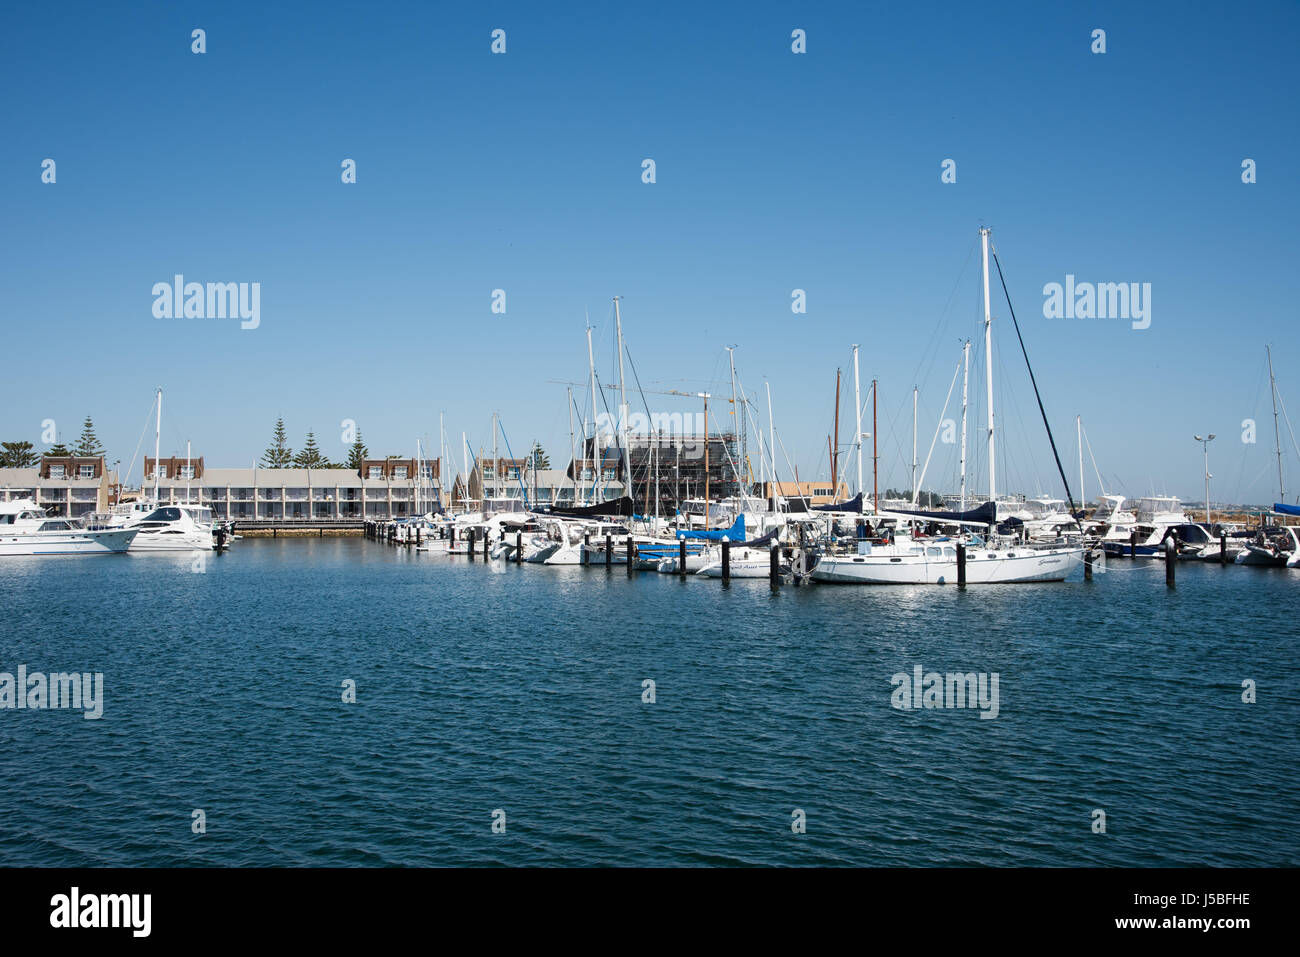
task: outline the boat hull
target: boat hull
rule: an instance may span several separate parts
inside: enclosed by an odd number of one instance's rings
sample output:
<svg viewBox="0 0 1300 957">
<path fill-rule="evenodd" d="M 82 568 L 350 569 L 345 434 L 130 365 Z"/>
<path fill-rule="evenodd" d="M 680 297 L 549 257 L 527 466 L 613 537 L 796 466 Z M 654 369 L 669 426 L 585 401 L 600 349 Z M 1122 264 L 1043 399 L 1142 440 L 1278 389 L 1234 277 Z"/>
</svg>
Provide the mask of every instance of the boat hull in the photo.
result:
<svg viewBox="0 0 1300 957">
<path fill-rule="evenodd" d="M 0 556 L 26 556 L 88 554 L 110 554 L 127 552 L 137 534 L 136 529 L 95 530 L 97 531 L 43 533 L 39 532 L 15 536 L 0 536 Z"/>
<path fill-rule="evenodd" d="M 957 584 L 957 564 L 955 558 L 920 555 L 895 556 L 851 555 L 847 556 L 824 556 L 811 573 L 815 581 L 830 583 L 876 584 Z M 966 582 L 971 584 L 1026 583 L 1062 581 L 1082 565 L 1084 549 L 1080 548 L 1044 550 L 1006 549 L 985 549 L 972 547 L 968 552 L 966 564 Z"/>
</svg>

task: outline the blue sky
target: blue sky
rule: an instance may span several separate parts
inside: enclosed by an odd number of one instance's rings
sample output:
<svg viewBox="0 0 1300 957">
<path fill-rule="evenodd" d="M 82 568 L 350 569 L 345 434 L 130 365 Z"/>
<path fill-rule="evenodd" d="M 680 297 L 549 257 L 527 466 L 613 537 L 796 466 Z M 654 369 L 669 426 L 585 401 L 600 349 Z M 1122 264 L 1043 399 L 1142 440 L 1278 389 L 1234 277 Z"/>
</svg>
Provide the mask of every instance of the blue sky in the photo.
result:
<svg viewBox="0 0 1300 957">
<path fill-rule="evenodd" d="M 498 411 L 515 452 L 539 438 L 557 461 L 568 454 L 565 380 L 586 380 L 585 313 L 590 311 L 602 381 L 614 383 L 611 296 L 621 295 L 626 341 L 645 389 L 728 392 L 726 345 L 734 345 L 741 383 L 765 408 L 764 381 L 772 383 L 777 431 L 803 479 L 826 474 L 836 367 L 845 372 L 840 441 L 852 434 L 851 343 L 860 343 L 863 380 L 880 379 L 880 486 L 908 484 L 912 386 L 920 387 L 921 458 L 935 429 L 964 337 L 980 341 L 977 228 L 989 225 L 1076 496 L 1075 415 L 1082 418 L 1108 490 L 1202 497 L 1200 432 L 1213 431 L 1214 499 L 1271 503 L 1278 487 L 1263 345 L 1272 343 L 1282 396 L 1300 419 L 1300 351 L 1294 289 L 1298 242 L 1296 4 L 1134 4 L 589 6 L 380 4 L 362 6 L 157 3 L 9 8 L 0 37 L 3 327 L 9 332 L 0 438 L 38 441 L 45 418 L 70 442 L 89 412 L 112 459 L 131 459 L 158 385 L 166 391 L 163 452 L 183 454 L 187 437 L 210 466 L 250 465 L 283 415 L 295 447 L 311 428 L 328 454 L 342 457 L 341 421 L 356 420 L 373 454 L 413 454 L 417 435 L 437 446 L 440 410 L 453 441 L 491 446 L 491 412 Z M 994 297 L 1000 489 L 1060 491 L 1004 302 Z M 261 282 L 261 322 L 154 318 L 152 287 L 179 272 L 192 282 Z M 1151 328 L 1116 319 L 1044 319 L 1042 287 L 1072 274 L 1080 281 L 1151 283 Z M 939 442 L 925 486 L 955 487 L 956 447 Z M 982 400 L 972 404 L 972 468 L 983 475 Z M 698 403 L 648 394 L 652 411 L 698 411 Z M 1288 487 L 1300 493 L 1300 471 L 1283 422 Z M 983 395 L 983 358 L 975 351 L 970 394 Z M 507 54 L 489 52 L 493 28 L 506 29 Z M 807 54 L 791 53 L 792 29 L 807 31 Z M 1258 183 L 1241 183 L 1242 159 L 1256 160 Z M 192 29 L 206 30 L 207 53 L 191 54 Z M 357 161 L 357 183 L 340 183 L 343 159 Z M 807 314 L 790 312 L 794 288 L 807 291 Z M 957 183 L 940 183 L 941 162 L 956 160 Z M 43 159 L 57 161 L 57 183 L 41 183 Z M 1091 53 L 1093 28 L 1106 30 L 1106 53 Z M 1257 443 L 1240 441 L 1246 418 L 1258 421 Z M 496 288 L 506 290 L 506 315 L 489 311 Z M 642 159 L 655 159 L 657 182 L 641 182 Z"/>
</svg>

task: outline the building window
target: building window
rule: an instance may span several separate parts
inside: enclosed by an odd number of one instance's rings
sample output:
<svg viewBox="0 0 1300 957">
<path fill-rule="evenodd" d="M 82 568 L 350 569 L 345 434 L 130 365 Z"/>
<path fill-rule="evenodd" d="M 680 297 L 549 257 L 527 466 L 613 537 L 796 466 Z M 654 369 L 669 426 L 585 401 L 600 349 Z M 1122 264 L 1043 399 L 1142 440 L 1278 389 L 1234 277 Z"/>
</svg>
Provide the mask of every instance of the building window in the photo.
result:
<svg viewBox="0 0 1300 957">
<path fill-rule="evenodd" d="M 393 472 L 395 479 L 407 479 L 407 466 L 395 466 Z"/>
<path fill-rule="evenodd" d="M 63 479 L 65 476 L 65 466 L 61 465 L 50 465 L 50 477 L 53 479 Z"/>
<path fill-rule="evenodd" d="M 94 477 L 94 465 L 81 465 L 79 468 L 79 473 L 81 478 L 89 479 Z"/>
<path fill-rule="evenodd" d="M 195 477 L 195 465 L 181 466 L 178 471 L 178 477 L 187 480 L 193 480 Z"/>
<path fill-rule="evenodd" d="M 382 466 L 370 466 L 368 472 L 368 477 L 371 479 L 383 479 L 383 470 Z"/>
<path fill-rule="evenodd" d="M 832 494 L 832 489 L 828 488 L 814 488 L 813 493 L 814 496 L 830 497 Z"/>
</svg>

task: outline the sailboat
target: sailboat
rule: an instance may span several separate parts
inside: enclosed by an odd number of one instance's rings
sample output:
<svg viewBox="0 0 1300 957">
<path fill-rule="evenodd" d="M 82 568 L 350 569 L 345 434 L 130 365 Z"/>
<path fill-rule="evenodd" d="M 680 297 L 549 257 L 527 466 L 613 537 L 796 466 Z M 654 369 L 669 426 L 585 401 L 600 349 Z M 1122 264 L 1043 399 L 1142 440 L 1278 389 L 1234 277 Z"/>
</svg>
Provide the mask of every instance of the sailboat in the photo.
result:
<svg viewBox="0 0 1300 957">
<path fill-rule="evenodd" d="M 1083 563 L 1083 545 L 1056 545 L 1044 547 L 1023 544 L 1005 545 L 988 536 L 968 534 L 961 538 L 897 539 L 880 544 L 867 540 L 859 542 L 856 554 L 822 554 L 813 570 L 812 577 L 819 582 L 877 584 L 933 584 L 956 583 L 958 579 L 957 544 L 965 545 L 965 576 L 967 583 L 978 584 L 1062 581 Z M 990 302 L 989 295 L 989 228 L 981 228 L 987 403 L 987 431 L 989 474 L 989 500 L 981 508 L 984 514 L 936 513 L 908 510 L 882 514 L 904 522 L 921 518 L 967 527 L 986 524 L 992 532 L 997 516 Z"/>
</svg>

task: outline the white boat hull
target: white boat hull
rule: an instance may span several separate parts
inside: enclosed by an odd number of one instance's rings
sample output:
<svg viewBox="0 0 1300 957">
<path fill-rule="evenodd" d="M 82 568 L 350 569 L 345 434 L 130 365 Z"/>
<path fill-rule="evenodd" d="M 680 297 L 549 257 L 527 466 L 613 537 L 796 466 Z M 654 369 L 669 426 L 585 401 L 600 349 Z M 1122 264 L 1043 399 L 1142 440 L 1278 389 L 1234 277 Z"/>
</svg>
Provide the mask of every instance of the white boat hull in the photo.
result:
<svg viewBox="0 0 1300 957">
<path fill-rule="evenodd" d="M 109 554 L 126 552 L 136 536 L 136 529 L 114 529 L 106 530 L 71 532 L 36 532 L 20 535 L 0 535 L 0 556 L 64 555 L 69 554 Z"/>
<path fill-rule="evenodd" d="M 957 564 L 955 558 L 920 554 L 897 556 L 868 555 L 824 556 L 813 570 L 812 578 L 818 582 L 870 584 L 957 584 Z M 1062 581 L 1082 564 L 1084 548 L 1037 550 L 1021 548 L 972 548 L 967 551 L 966 580 L 968 584 L 1021 583 Z"/>
</svg>

